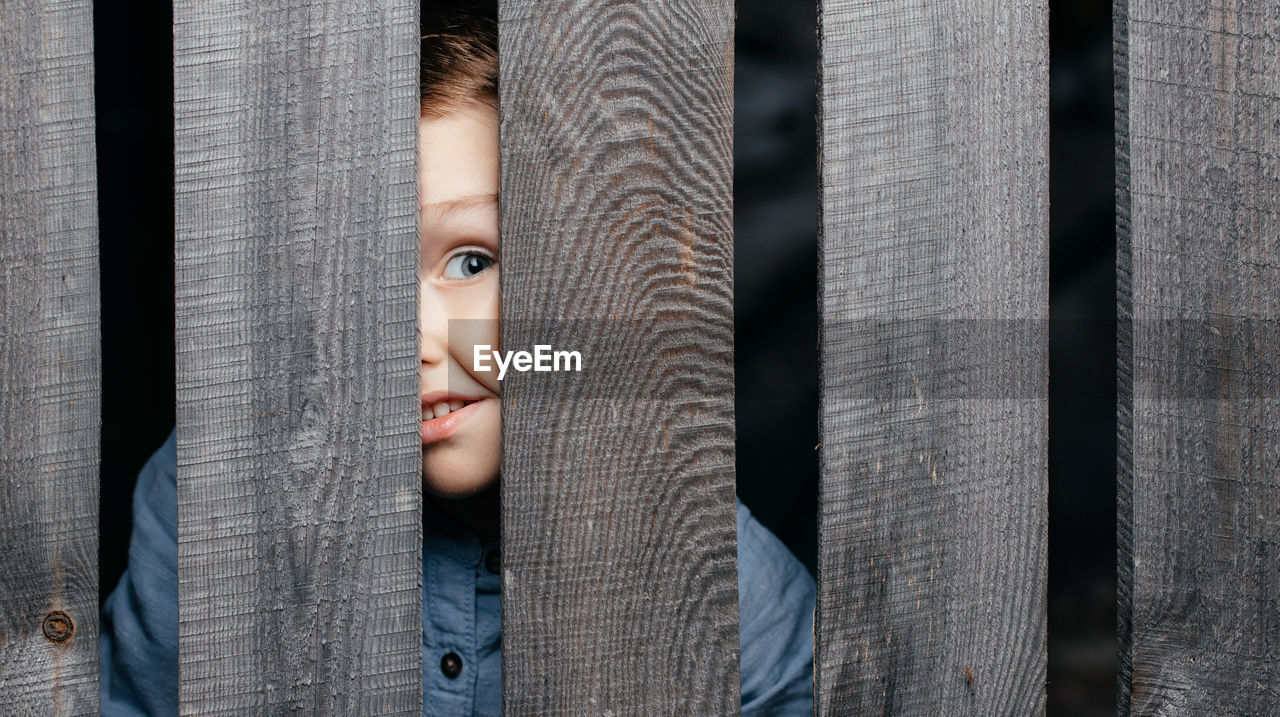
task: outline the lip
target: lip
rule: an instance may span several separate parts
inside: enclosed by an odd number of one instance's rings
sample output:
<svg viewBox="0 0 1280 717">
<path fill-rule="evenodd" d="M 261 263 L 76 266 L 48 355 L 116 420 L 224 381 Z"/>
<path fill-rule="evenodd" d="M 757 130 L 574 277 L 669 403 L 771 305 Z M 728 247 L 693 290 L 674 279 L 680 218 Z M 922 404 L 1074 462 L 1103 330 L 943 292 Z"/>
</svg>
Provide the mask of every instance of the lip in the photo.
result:
<svg viewBox="0 0 1280 717">
<path fill-rule="evenodd" d="M 421 421 L 421 439 L 424 446 L 441 441 L 448 438 L 457 430 L 458 426 L 462 424 L 478 410 L 478 406 L 484 401 L 486 397 L 473 397 L 441 391 L 436 391 L 423 394 L 422 401 L 423 411 L 439 402 L 458 401 L 470 401 L 467 405 L 444 416 Z"/>
</svg>

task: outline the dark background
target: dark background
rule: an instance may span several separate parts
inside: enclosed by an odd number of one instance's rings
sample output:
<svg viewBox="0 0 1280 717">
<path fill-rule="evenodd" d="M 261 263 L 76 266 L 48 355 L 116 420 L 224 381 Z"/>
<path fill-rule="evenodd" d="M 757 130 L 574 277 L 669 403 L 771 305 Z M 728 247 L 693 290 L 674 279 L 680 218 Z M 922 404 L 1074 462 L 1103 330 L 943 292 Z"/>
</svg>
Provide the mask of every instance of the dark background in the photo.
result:
<svg viewBox="0 0 1280 717">
<path fill-rule="evenodd" d="M 1052 0 L 1050 36 L 1051 192 L 1050 514 L 1049 539 L 1049 711 L 1061 715 L 1115 714 L 1115 430 L 1113 141 L 1110 2 Z M 740 0 L 737 5 L 735 156 L 736 371 L 739 493 L 748 506 L 812 571 L 816 557 L 817 433 L 816 133 L 815 126 L 816 8 L 812 2 Z M 124 569 L 129 536 L 131 491 L 137 471 L 174 424 L 172 62 L 171 6 L 167 3 L 116 0 L 95 3 L 96 96 L 102 269 L 103 413 L 101 584 L 104 599 Z"/>
</svg>

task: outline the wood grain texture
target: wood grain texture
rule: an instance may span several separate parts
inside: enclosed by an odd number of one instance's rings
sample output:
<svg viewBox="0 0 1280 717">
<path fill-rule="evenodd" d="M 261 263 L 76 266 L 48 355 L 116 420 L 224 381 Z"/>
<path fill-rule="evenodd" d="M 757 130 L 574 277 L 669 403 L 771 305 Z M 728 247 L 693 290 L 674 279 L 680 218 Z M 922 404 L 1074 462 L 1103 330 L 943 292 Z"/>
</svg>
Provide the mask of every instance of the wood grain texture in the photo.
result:
<svg viewBox="0 0 1280 717">
<path fill-rule="evenodd" d="M 816 711 L 824 715 L 893 714 L 1036 714 L 1045 709 L 1046 619 L 1048 220 L 1047 6 L 1044 0 L 966 0 L 950 3 L 825 0 L 820 4 L 821 354 L 819 574 L 815 669 Z"/>
<path fill-rule="evenodd" d="M 501 0 L 500 5 L 502 176 L 502 343 L 505 350 L 531 349 L 535 343 L 583 353 L 581 374 L 514 374 L 503 380 L 503 616 L 504 712 L 510 715 L 573 714 L 733 714 L 739 711 L 738 630 L 735 535 L 732 316 L 732 3 L 722 0 L 593 3 L 580 0 Z"/>
<path fill-rule="evenodd" d="M 9 714 L 97 714 L 98 509 L 101 408 L 97 193 L 93 90 L 94 84 L 92 6 L 88 1 L 8 0 L 0 4 L 0 161 L 0 417 L 0 547 L 0 711 Z"/>
<path fill-rule="evenodd" d="M 416 166 L 418 10 L 417 0 L 182 1 L 175 5 L 176 298 L 181 706 L 182 713 L 416 714 L 421 712 L 421 469 L 416 331 Z"/>
<path fill-rule="evenodd" d="M 1125 715 L 1256 715 L 1280 713 L 1280 397 L 1280 2 L 1236 0 L 1202 3 L 1183 0 L 1121 0 L 1116 3 L 1118 307 L 1122 342 L 1118 359 L 1120 647 L 1119 713 Z"/>
</svg>

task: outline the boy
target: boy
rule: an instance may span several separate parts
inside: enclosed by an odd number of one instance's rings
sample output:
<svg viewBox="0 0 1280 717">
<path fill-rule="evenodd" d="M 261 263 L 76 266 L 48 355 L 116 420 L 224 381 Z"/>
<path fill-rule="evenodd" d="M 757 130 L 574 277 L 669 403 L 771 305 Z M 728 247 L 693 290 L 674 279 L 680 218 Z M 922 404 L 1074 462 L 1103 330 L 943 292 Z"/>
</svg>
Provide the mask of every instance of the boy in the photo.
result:
<svg viewBox="0 0 1280 717">
<path fill-rule="evenodd" d="M 423 669 L 424 715 L 499 715 L 501 667 L 498 480 L 501 433 L 498 383 L 494 371 L 476 371 L 470 361 L 473 344 L 498 345 L 498 156 L 496 7 L 436 2 L 423 8 L 422 99 L 419 133 L 421 236 L 419 324 L 421 372 L 424 509 L 423 582 Z M 105 604 L 100 638 L 102 714 L 177 714 L 177 569 L 175 437 L 172 433 L 140 473 L 134 496 L 134 524 L 127 571 Z M 813 581 L 800 563 L 738 503 L 741 687 L 743 715 L 808 715 L 812 713 L 812 613 L 815 597 Z M 486 319 L 465 324 L 486 327 L 448 342 L 449 319 Z"/>
</svg>

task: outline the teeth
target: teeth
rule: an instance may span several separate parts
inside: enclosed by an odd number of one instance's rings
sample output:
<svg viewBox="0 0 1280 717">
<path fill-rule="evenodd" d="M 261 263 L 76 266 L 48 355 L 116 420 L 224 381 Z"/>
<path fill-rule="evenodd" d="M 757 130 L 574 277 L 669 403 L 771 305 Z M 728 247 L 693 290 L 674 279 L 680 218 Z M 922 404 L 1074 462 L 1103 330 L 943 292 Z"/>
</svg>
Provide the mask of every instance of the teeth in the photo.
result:
<svg viewBox="0 0 1280 717">
<path fill-rule="evenodd" d="M 423 412 L 423 420 L 428 420 L 445 416 L 452 412 L 460 409 L 471 402 L 460 400 L 452 400 L 447 402 L 443 401 L 427 407 Z"/>
</svg>

